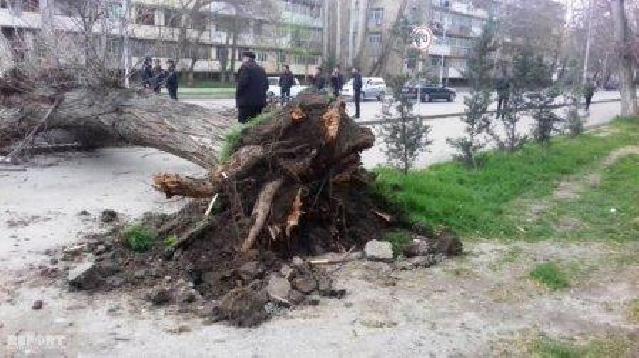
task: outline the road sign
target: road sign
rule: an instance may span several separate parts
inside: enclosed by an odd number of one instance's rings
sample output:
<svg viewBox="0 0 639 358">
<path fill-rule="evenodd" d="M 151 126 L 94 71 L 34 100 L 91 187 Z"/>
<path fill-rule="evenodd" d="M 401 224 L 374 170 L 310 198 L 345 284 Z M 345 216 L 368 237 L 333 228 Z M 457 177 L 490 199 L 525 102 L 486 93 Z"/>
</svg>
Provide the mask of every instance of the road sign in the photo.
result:
<svg viewBox="0 0 639 358">
<path fill-rule="evenodd" d="M 427 52 L 431 45 L 434 37 L 431 29 L 427 27 L 418 27 L 413 30 L 412 35 L 413 40 L 412 42 L 412 46 L 417 49 L 423 52 Z"/>
</svg>

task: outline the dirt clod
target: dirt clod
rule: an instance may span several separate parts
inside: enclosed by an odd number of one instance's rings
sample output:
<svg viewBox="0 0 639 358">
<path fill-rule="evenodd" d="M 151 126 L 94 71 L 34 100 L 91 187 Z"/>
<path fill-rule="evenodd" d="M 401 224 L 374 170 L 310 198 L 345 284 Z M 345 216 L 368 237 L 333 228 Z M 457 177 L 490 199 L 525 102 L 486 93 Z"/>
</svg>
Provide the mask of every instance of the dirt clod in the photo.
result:
<svg viewBox="0 0 639 358">
<path fill-rule="evenodd" d="M 100 219 L 100 221 L 104 223 L 112 223 L 118 220 L 118 215 L 116 211 L 111 209 L 106 209 L 101 212 Z"/>
<path fill-rule="evenodd" d="M 32 309 L 37 310 L 39 310 L 43 308 L 43 300 L 37 300 L 33 302 Z"/>
<path fill-rule="evenodd" d="M 268 314 L 265 309 L 265 306 L 268 301 L 265 295 L 259 293 L 251 289 L 245 288 L 237 288 L 230 291 L 222 297 L 219 307 L 219 313 L 221 317 L 240 327 L 251 327 L 260 323 L 268 318 Z"/>
</svg>

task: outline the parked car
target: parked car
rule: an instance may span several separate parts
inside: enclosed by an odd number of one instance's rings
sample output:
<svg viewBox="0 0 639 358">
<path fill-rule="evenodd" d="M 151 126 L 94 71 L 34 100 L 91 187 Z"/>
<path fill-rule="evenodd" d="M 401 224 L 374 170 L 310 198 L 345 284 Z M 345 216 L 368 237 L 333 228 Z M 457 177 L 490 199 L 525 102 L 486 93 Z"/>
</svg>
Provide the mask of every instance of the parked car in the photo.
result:
<svg viewBox="0 0 639 358">
<path fill-rule="evenodd" d="M 281 95 L 281 89 L 279 86 L 279 77 L 268 77 L 269 87 L 267 93 L 267 97 L 274 97 L 279 98 Z M 293 87 L 291 87 L 291 97 L 295 97 L 302 91 L 308 87 L 306 86 L 301 86 L 299 80 L 295 77 L 295 83 Z"/>
<path fill-rule="evenodd" d="M 373 77 L 365 77 L 362 79 L 363 85 L 361 96 L 361 100 L 364 101 L 368 99 L 376 100 L 381 101 L 388 92 L 385 82 L 383 78 Z M 352 79 L 346 83 L 342 91 L 342 95 L 347 98 L 352 99 L 354 96 L 353 85 L 353 81 Z"/>
<path fill-rule="evenodd" d="M 614 91 L 619 90 L 620 87 L 618 82 L 610 81 L 609 81 L 603 85 L 603 89 L 607 91 Z"/>
<path fill-rule="evenodd" d="M 403 91 L 404 94 L 415 100 L 419 99 L 420 102 L 429 102 L 435 100 L 446 100 L 450 102 L 454 101 L 456 97 L 456 91 L 447 87 L 443 87 L 422 82 L 418 82 L 414 83 L 408 83 L 404 86 Z"/>
</svg>

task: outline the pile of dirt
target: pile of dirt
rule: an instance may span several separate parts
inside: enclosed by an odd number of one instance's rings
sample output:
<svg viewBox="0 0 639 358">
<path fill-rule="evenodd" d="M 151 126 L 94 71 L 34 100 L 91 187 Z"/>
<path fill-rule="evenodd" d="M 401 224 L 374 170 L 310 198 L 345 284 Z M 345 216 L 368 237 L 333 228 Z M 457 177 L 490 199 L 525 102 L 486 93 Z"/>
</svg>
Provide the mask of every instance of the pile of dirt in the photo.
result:
<svg viewBox="0 0 639 358">
<path fill-rule="evenodd" d="M 300 258 L 330 252 L 345 253 L 360 249 L 370 240 L 383 240 L 387 231 L 408 227 L 400 212 L 385 213 L 391 207 L 377 198 L 371 189 L 374 176 L 362 169 L 360 153 L 375 144 L 371 130 L 359 126 L 346 115 L 343 103 L 330 101 L 322 95 L 305 95 L 291 105 L 272 113 L 262 123 L 244 129 L 229 161 L 212 170 L 209 177 L 197 179 L 168 174 L 155 177 L 156 188 L 168 195 L 194 198 L 176 215 L 146 215 L 136 227 L 117 225 L 109 234 L 94 236 L 83 246 L 67 252 L 63 260 L 76 260 L 82 252 L 89 252 L 95 261 L 69 271 L 67 279 L 73 288 L 102 291 L 136 289 L 146 289 L 148 300 L 156 305 L 175 304 L 189 312 L 189 307 L 205 307 L 205 316 L 217 320 L 228 320 L 240 326 L 252 326 L 266 319 L 274 308 L 317 303 L 320 297 L 341 298 L 347 291 L 333 287 L 332 279 L 321 269 Z M 449 254 L 449 246 L 434 243 L 428 247 L 441 247 L 441 254 Z"/>
</svg>

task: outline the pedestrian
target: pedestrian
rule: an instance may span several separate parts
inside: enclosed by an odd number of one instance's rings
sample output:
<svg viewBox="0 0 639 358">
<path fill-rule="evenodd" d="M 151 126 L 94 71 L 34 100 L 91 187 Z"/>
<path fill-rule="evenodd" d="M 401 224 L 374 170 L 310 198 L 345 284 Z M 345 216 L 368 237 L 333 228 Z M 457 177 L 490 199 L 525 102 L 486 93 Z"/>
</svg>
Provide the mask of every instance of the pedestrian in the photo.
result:
<svg viewBox="0 0 639 358">
<path fill-rule="evenodd" d="M 323 91 L 326 86 L 326 79 L 324 78 L 323 71 L 322 67 L 317 67 L 315 73 L 312 77 L 312 84 L 315 89 L 321 91 Z"/>
<path fill-rule="evenodd" d="M 585 85 L 584 90 L 584 95 L 586 103 L 586 111 L 589 111 L 589 106 L 590 108 L 592 98 L 594 95 L 595 91 L 595 87 L 592 81 L 588 80 Z"/>
<path fill-rule="evenodd" d="M 361 74 L 357 68 L 353 68 L 352 71 L 353 94 L 354 98 L 353 98 L 355 105 L 355 118 L 358 119 L 360 118 L 360 103 L 361 91 L 363 86 L 363 82 Z"/>
<path fill-rule="evenodd" d="M 280 90 L 281 100 L 282 106 L 290 99 L 292 86 L 295 84 L 295 78 L 288 65 L 284 65 L 284 70 L 279 79 L 279 84 Z"/>
<path fill-rule="evenodd" d="M 242 56 L 242 64 L 238 72 L 238 81 L 236 91 L 236 105 L 238 109 L 238 119 L 240 123 L 246 123 L 260 114 L 266 105 L 266 95 L 269 86 L 266 71 L 255 62 L 256 54 L 250 51 L 245 51 Z"/>
<path fill-rule="evenodd" d="M 160 59 L 156 59 L 155 61 L 155 65 L 153 69 L 154 83 L 154 87 L 153 89 L 156 94 L 160 94 L 162 86 L 164 85 L 166 74 L 163 68 L 162 67 Z"/>
<path fill-rule="evenodd" d="M 178 76 L 176 70 L 175 62 L 172 60 L 168 60 L 168 72 L 166 75 L 166 87 L 168 91 L 170 99 L 178 100 L 177 94 L 178 90 Z"/>
<path fill-rule="evenodd" d="M 142 83 L 144 88 L 152 88 L 153 86 L 153 71 L 151 63 L 151 58 L 149 57 L 145 57 L 142 68 Z"/>
<path fill-rule="evenodd" d="M 496 114 L 496 118 L 504 117 L 505 113 L 509 99 L 510 91 L 510 82 L 506 77 L 505 70 L 502 78 L 498 79 L 496 85 L 496 89 L 498 97 L 498 104 Z"/>
<path fill-rule="evenodd" d="M 335 97 L 339 97 L 341 93 L 342 89 L 344 85 L 344 76 L 341 74 L 339 66 L 336 66 L 333 71 L 332 75 L 331 76 L 331 85 L 333 89 L 333 93 Z"/>
</svg>

